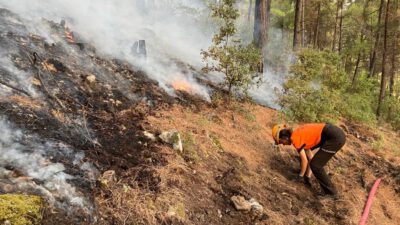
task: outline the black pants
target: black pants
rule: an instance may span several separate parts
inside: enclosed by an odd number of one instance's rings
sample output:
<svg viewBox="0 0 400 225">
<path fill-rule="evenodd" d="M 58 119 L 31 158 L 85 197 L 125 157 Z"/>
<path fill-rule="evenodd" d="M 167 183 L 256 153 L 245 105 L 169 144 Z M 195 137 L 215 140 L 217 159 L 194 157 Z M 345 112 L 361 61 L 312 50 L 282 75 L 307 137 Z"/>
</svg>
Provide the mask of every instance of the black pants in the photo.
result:
<svg viewBox="0 0 400 225">
<path fill-rule="evenodd" d="M 325 172 L 324 167 L 331 158 L 344 146 L 346 139 L 344 132 L 338 127 L 331 124 L 326 124 L 322 132 L 321 138 L 320 147 L 319 151 L 315 154 L 310 163 L 311 170 L 318 181 L 325 194 L 336 195 L 337 191 L 334 185 L 331 181 L 329 177 Z"/>
</svg>

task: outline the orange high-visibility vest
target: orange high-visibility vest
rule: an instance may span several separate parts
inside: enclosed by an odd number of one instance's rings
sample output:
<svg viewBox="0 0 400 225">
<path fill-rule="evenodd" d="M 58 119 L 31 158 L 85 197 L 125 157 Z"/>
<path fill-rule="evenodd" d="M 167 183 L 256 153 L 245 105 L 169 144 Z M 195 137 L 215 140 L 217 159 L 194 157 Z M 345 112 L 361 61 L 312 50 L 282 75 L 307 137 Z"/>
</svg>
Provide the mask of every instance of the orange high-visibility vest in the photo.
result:
<svg viewBox="0 0 400 225">
<path fill-rule="evenodd" d="M 300 150 L 304 145 L 304 149 L 307 150 L 311 149 L 319 144 L 321 140 L 321 136 L 323 128 L 327 124 L 323 123 L 312 123 L 310 124 L 306 124 L 302 126 L 299 127 L 293 131 L 291 137 L 291 141 L 294 147 L 298 150 Z"/>
</svg>

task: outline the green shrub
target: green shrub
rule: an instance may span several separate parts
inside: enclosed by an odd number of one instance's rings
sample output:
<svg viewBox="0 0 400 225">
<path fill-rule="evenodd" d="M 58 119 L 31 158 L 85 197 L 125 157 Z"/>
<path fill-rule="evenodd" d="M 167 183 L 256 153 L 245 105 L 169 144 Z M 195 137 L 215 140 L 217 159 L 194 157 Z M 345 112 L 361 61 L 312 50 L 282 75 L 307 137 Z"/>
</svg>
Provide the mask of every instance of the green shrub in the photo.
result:
<svg viewBox="0 0 400 225">
<path fill-rule="evenodd" d="M 183 151 L 182 155 L 185 160 L 196 163 L 200 161 L 202 159 L 201 158 L 198 154 L 199 147 L 198 146 L 196 142 L 196 140 L 192 132 L 186 132 L 188 133 L 183 133 L 182 138 Z"/>
<path fill-rule="evenodd" d="M 349 81 L 344 71 L 340 65 L 340 57 L 335 53 L 327 51 L 318 51 L 310 49 L 305 49 L 298 53 L 297 59 L 297 63 L 292 66 L 289 76 L 284 85 L 284 93 L 279 98 L 279 102 L 282 107 L 284 112 L 291 120 L 308 122 L 321 121 L 329 121 L 334 120 L 341 114 L 340 110 L 342 94 L 348 86 Z"/>
<path fill-rule="evenodd" d="M 383 110 L 384 119 L 391 125 L 394 130 L 399 131 L 400 129 L 400 100 L 398 97 L 394 96 L 389 96 L 385 98 L 385 99 L 382 112 Z"/>
<path fill-rule="evenodd" d="M 378 133 L 378 135 L 377 139 L 374 140 L 371 144 L 372 150 L 376 152 L 380 152 L 381 151 L 384 144 L 384 138 L 382 134 L 380 133 Z"/>
<path fill-rule="evenodd" d="M 355 93 L 356 94 L 344 93 L 342 97 L 343 100 L 341 108 L 342 109 L 341 114 L 345 117 L 353 121 L 358 122 L 364 122 L 370 124 L 374 124 L 376 121 L 376 117 L 375 113 L 371 99 L 373 99 L 371 97 L 367 97 L 361 94 Z"/>
<path fill-rule="evenodd" d="M 14 225 L 31 225 L 40 224 L 43 216 L 44 203 L 41 197 L 33 195 L 3 194 L 5 195 L 0 195 L 0 222 L 8 221 Z"/>
<path fill-rule="evenodd" d="M 340 57 L 336 53 L 328 51 L 321 51 L 310 49 L 305 49 L 297 54 L 297 61 L 291 68 L 290 74 L 284 85 L 284 93 L 279 97 L 279 102 L 282 107 L 285 114 L 289 119 L 296 121 L 310 122 L 321 121 L 334 121 L 341 116 L 356 122 L 365 122 L 373 125 L 376 121 L 375 111 L 376 109 L 376 103 L 379 90 L 379 81 L 375 79 L 369 79 L 364 71 L 360 72 L 353 85 L 341 65 Z M 395 128 L 397 120 L 393 113 L 391 116 Z M 391 110 L 396 111 L 395 107 L 393 106 Z"/>
<path fill-rule="evenodd" d="M 231 96 L 234 92 L 239 96 L 243 93 L 246 97 L 249 90 L 254 83 L 259 83 L 261 79 L 261 74 L 257 72 L 261 59 L 261 52 L 252 44 L 246 45 L 242 44 L 240 39 L 237 36 L 237 29 L 235 25 L 235 22 L 239 16 L 238 9 L 235 8 L 235 0 L 223 0 L 210 5 L 213 17 L 217 18 L 221 21 L 219 32 L 215 34 L 212 40 L 212 45 L 206 50 L 202 50 L 201 53 L 203 60 L 206 64 L 202 71 L 207 72 L 216 72 L 224 75 L 224 81 L 222 84 L 228 91 Z"/>
</svg>

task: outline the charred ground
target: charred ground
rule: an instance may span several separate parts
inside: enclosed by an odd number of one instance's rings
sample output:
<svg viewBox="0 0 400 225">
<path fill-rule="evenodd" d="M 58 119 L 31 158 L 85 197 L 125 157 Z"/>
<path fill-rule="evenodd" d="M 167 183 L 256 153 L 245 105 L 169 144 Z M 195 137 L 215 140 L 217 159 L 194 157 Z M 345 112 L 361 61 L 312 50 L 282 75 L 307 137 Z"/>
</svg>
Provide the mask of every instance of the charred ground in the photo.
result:
<svg viewBox="0 0 400 225">
<path fill-rule="evenodd" d="M 371 143 L 380 139 L 369 128 L 343 121 L 340 125 L 347 131 L 348 141 L 345 147 L 329 165 L 334 180 L 344 197 L 339 201 L 320 201 L 316 194 L 318 187 L 314 179 L 312 190 L 290 180 L 299 170 L 295 152 L 290 149 L 274 150 L 270 136 L 270 128 L 278 117 L 276 111 L 253 104 L 221 101 L 221 106 L 216 107 L 196 97 L 184 92 L 178 92 L 176 97 L 171 97 L 143 72 L 134 69 L 128 63 L 96 53 L 96 49 L 88 44 L 76 40 L 69 29 L 62 23 L 44 21 L 56 42 L 49 45 L 42 37 L 28 33 L 22 20 L 8 10 L 0 9 L 1 26 L 0 43 L 15 67 L 33 77 L 28 82 L 33 85 L 34 93 L 17 87 L 15 77 L 6 71 L 1 70 L 1 81 L 8 85 L 9 94 L 0 98 L 1 114 L 5 116 L 28 134 L 34 134 L 43 139 L 63 142 L 86 153 L 83 160 L 93 164 L 101 174 L 112 169 L 116 173 L 114 182 L 105 185 L 99 182 L 93 183 L 78 179 L 72 180 L 84 195 L 93 202 L 94 209 L 90 213 L 77 211 L 71 212 L 49 207 L 45 213 L 43 224 L 269 224 L 357 224 L 367 193 L 375 178 L 384 177 L 369 220 L 371 224 L 391 224 L 400 219 L 396 208 L 400 204 L 399 187 L 400 177 L 398 144 L 400 139 L 397 134 L 382 130 L 392 143 L 383 143 L 381 151 L 372 150 Z M 181 134 L 184 148 L 181 154 L 168 145 L 144 135 L 145 131 L 156 135 L 169 130 L 177 130 Z M 245 213 L 237 210 L 232 206 L 231 197 L 236 195 L 255 199 L 265 208 L 262 214 Z M 82 175 L 80 170 L 60 155 L 51 160 L 65 163 L 68 172 L 78 177 Z M 24 175 L 16 173 L 16 177 Z"/>
</svg>

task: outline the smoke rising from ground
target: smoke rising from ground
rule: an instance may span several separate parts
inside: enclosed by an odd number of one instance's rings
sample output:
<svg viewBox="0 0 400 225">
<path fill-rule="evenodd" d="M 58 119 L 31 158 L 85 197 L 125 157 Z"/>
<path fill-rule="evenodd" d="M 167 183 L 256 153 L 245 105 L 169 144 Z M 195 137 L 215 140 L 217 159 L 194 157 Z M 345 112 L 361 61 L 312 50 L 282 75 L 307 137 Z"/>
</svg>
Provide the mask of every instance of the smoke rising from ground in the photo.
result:
<svg viewBox="0 0 400 225">
<path fill-rule="evenodd" d="M 123 0 L 119 1 L 99 0 L 80 1 L 76 0 L 20 0 L 10 1 L 0 0 L 0 6 L 10 9 L 31 22 L 29 29 L 45 37 L 49 42 L 55 41 L 46 28 L 40 25 L 41 18 L 51 19 L 57 22 L 64 18 L 68 26 L 85 42 L 91 43 L 103 54 L 127 60 L 137 68 L 144 70 L 152 78 L 158 81 L 160 85 L 170 94 L 174 94 L 173 82 L 184 82 L 190 84 L 193 92 L 198 94 L 209 100 L 210 90 L 196 81 L 195 76 L 188 68 L 188 64 L 198 69 L 204 66 L 200 54 L 201 49 L 207 49 L 211 42 L 212 37 L 217 28 L 213 26 L 207 6 L 201 0 L 174 0 L 170 1 L 162 0 L 157 1 L 151 0 Z M 267 49 L 266 69 L 264 75 L 265 83 L 258 88 L 254 88 L 251 94 L 257 102 L 277 108 L 275 91 L 281 88 L 282 78 L 288 72 L 276 68 L 282 65 L 287 68 L 289 64 L 285 62 L 273 65 L 273 58 L 279 58 L 286 47 L 290 45 L 284 37 L 283 31 L 276 29 L 272 29 L 269 36 L 269 45 Z M 242 15 L 237 23 L 239 27 L 239 33 L 246 42 L 250 42 L 252 38 L 252 21 L 247 21 L 247 5 L 243 3 L 237 3 Z M 147 60 L 143 60 L 133 57 L 131 51 L 133 43 L 138 40 L 145 40 L 147 49 Z M 209 79 L 217 82 L 221 81 L 210 75 Z"/>
<path fill-rule="evenodd" d="M 290 65 L 293 63 L 292 40 L 290 35 L 288 31 L 284 31 L 280 29 L 273 28 L 269 30 L 268 43 L 264 51 L 264 64 L 263 83 L 258 87 L 254 87 L 251 91 L 250 89 L 250 94 L 255 101 L 259 103 L 276 109 L 280 109 L 278 102 L 278 95 L 282 93 L 283 89 L 283 85 L 288 74 Z"/>
<path fill-rule="evenodd" d="M 73 31 L 77 32 L 83 40 L 92 44 L 104 54 L 119 58 L 126 59 L 136 66 L 146 71 L 150 77 L 160 82 L 160 86 L 165 88 L 169 93 L 173 93 L 172 84 L 175 80 L 185 81 L 193 85 L 195 92 L 209 100 L 209 89 L 195 82 L 192 73 L 182 71 L 182 66 L 177 64 L 181 62 L 190 64 L 198 68 L 202 66 L 200 50 L 208 47 L 211 41 L 212 34 L 199 27 L 202 18 L 207 18 L 206 14 L 201 16 L 192 11 L 200 12 L 204 11 L 206 6 L 199 1 L 176 0 L 172 1 L 162 1 L 138 0 L 134 1 L 126 0 L 116 1 L 100 0 L 82 1 L 74 0 L 70 1 L 60 0 L 19 0 L 15 1 L 0 1 L 0 6 L 9 9 L 37 25 L 41 18 L 51 19 L 57 22 L 64 18 Z M 131 48 L 134 42 L 142 39 L 146 40 L 147 52 L 147 61 L 139 60 L 131 56 Z M 44 28 L 35 28 L 40 35 L 45 37 L 49 35 Z"/>
<path fill-rule="evenodd" d="M 82 152 L 75 153 L 67 146 L 61 143 L 39 141 L 35 136 L 31 136 L 14 127 L 9 121 L 0 116 L 0 129 L 3 133 L 0 136 L 0 178 L 2 182 L 6 180 L 11 186 L 11 191 L 19 191 L 40 195 L 44 197 L 51 205 L 59 207 L 68 207 L 67 210 L 76 207 L 90 211 L 92 206 L 79 192 L 76 188 L 70 181 L 75 180 L 80 180 L 86 182 L 93 182 L 98 172 L 91 164 L 83 161 L 84 156 Z M 80 168 L 81 177 L 73 176 L 66 172 L 66 166 L 60 161 L 67 162 L 76 167 Z"/>
</svg>

